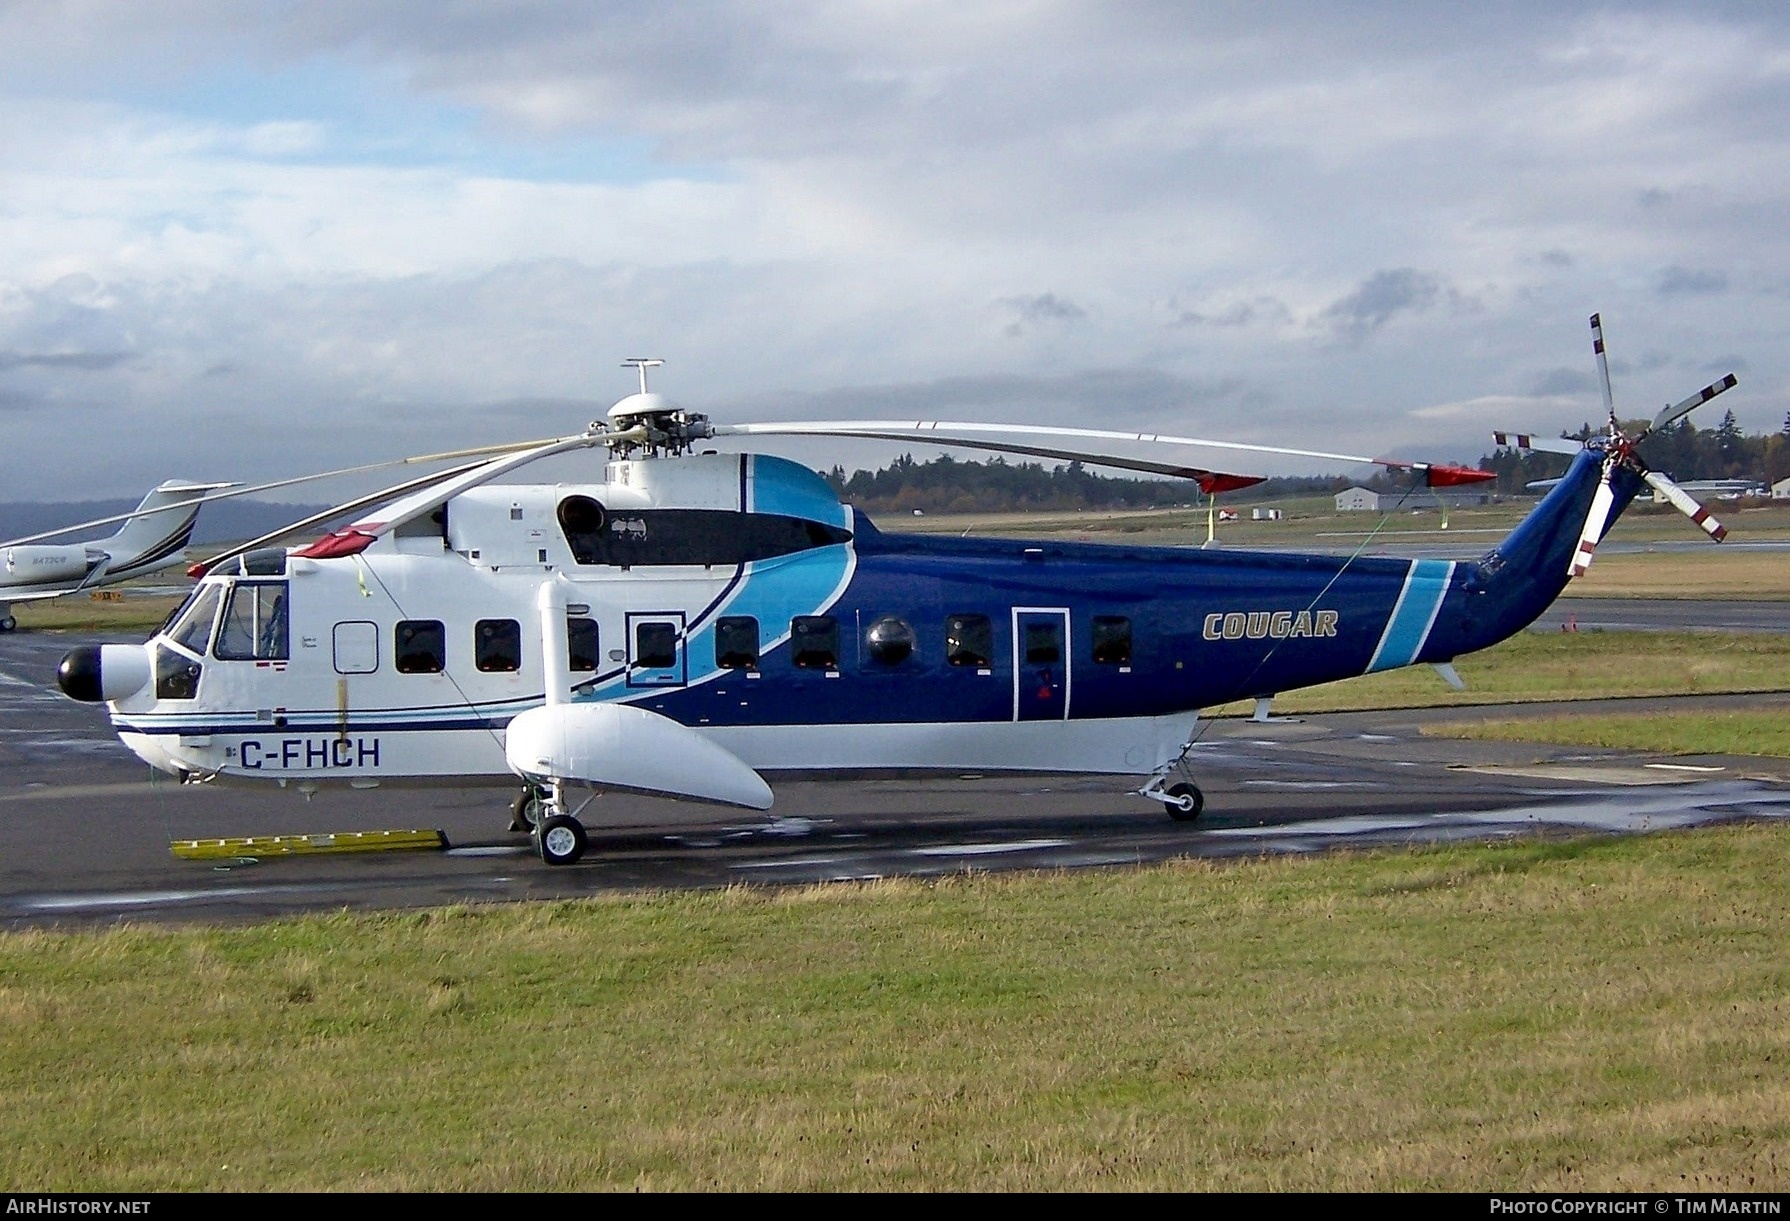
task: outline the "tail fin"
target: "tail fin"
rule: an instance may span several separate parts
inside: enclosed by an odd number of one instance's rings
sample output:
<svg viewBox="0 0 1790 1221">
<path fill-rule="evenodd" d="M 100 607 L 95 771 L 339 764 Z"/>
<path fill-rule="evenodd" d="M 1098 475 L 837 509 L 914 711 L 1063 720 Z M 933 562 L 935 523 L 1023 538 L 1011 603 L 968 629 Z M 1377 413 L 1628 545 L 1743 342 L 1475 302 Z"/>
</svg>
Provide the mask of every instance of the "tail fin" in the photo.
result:
<svg viewBox="0 0 1790 1221">
<path fill-rule="evenodd" d="M 105 572 L 108 577 L 147 572 L 177 561 L 188 543 L 199 511 L 196 501 L 209 492 L 234 485 L 194 483 L 170 479 L 146 494 L 134 516 L 112 537 L 89 545 L 90 550 L 103 551 L 107 557 Z"/>
</svg>

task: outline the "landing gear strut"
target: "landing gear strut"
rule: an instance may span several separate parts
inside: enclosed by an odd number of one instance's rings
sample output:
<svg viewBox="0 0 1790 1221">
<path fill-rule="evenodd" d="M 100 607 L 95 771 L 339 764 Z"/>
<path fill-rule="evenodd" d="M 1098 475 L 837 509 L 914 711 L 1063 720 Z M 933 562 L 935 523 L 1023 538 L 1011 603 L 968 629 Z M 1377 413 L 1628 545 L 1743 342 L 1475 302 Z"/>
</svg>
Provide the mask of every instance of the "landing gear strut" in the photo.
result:
<svg viewBox="0 0 1790 1221">
<path fill-rule="evenodd" d="M 1192 822 L 1200 818 L 1204 805 L 1204 795 L 1193 779 L 1186 760 L 1194 743 L 1190 737 L 1173 760 L 1158 768 L 1137 794 L 1161 802 L 1171 818 L 1179 822 Z"/>
<path fill-rule="evenodd" d="M 517 800 L 513 808 L 518 821 L 529 815 L 533 815 L 532 836 L 534 846 L 543 861 L 549 865 L 567 865 L 578 862 L 587 848 L 587 834 L 575 812 L 566 812 L 564 782 L 554 779 L 546 789 L 530 787 Z"/>
</svg>

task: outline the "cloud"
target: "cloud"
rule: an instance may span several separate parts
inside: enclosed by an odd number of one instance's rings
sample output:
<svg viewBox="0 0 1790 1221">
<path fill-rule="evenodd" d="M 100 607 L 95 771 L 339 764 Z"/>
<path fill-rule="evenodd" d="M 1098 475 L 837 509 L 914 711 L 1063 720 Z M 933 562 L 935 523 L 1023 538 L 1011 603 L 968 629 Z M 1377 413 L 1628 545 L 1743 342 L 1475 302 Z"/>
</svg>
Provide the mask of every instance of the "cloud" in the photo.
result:
<svg viewBox="0 0 1790 1221">
<path fill-rule="evenodd" d="M 1190 309 L 1180 310 L 1169 325 L 1178 327 L 1242 328 L 1258 324 L 1285 325 L 1292 321 L 1292 314 L 1286 304 L 1272 297 L 1262 296 L 1250 300 L 1233 302 L 1211 313 Z"/>
<path fill-rule="evenodd" d="M 995 303 L 997 308 L 1013 318 L 1003 330 L 1008 336 L 1017 337 L 1042 324 L 1072 324 L 1086 317 L 1086 311 L 1076 304 L 1053 293 L 1046 293 L 1034 296 L 1002 298 Z"/>
<path fill-rule="evenodd" d="M 0 351 L 0 371 L 16 368 L 37 368 L 54 370 L 95 371 L 112 369 L 132 359 L 134 354 L 126 352 L 80 353 L 25 353 Z"/>
<path fill-rule="evenodd" d="M 1409 268 L 1375 272 L 1352 293 L 1330 304 L 1319 315 L 1319 321 L 1340 338 L 1358 343 L 1383 327 L 1400 314 L 1423 312 L 1431 307 L 1442 294 L 1442 285 L 1436 276 Z"/>
<path fill-rule="evenodd" d="M 1655 289 L 1663 296 L 1698 295 L 1725 292 L 1729 286 L 1728 276 L 1718 271 L 1702 270 L 1673 266 L 1660 273 Z"/>
<path fill-rule="evenodd" d="M 1790 264 L 1780 202 L 1790 187 L 1790 15 L 1769 7 L 1635 6 L 1592 14 L 1534 2 L 1447 11 L 1397 6 L 982 5 L 559 4 L 420 6 L 395 0 L 112 6 L 37 0 L 0 7 L 0 345 L 7 394 L 55 410 L 11 412 L 0 481 L 20 495 L 56 490 L 37 457 L 77 433 L 117 494 L 170 474 L 224 477 L 370 452 L 393 454 L 576 427 L 629 388 L 619 359 L 642 351 L 668 359 L 655 386 L 718 416 L 951 411 L 1233 436 L 1314 436 L 1366 453 L 1398 441 L 1480 453 L 1482 428 L 1432 406 L 1527 390 L 1571 425 L 1599 411 L 1583 319 L 1601 308 L 1632 371 L 1700 367 L 1712 334 L 1758 370 L 1730 397 L 1746 428 L 1776 430 L 1789 377 L 1774 361 L 1790 304 L 1767 270 Z"/>
<path fill-rule="evenodd" d="M 1545 372 L 1534 383 L 1532 394 L 1537 397 L 1547 397 L 1586 394 L 1598 392 L 1598 383 L 1594 372 L 1587 370 L 1556 368 Z"/>
</svg>

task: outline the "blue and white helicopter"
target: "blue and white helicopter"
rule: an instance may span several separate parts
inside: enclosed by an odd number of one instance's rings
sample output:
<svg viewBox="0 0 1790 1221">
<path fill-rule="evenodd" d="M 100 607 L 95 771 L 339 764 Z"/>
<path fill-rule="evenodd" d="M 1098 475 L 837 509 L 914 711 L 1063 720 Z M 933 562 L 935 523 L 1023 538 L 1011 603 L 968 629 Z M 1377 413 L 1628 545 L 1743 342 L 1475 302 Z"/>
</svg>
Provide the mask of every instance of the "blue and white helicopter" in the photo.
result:
<svg viewBox="0 0 1790 1221">
<path fill-rule="evenodd" d="M 773 803 L 764 775 L 925 769 L 1095 772 L 1142 777 L 1139 793 L 1188 821 L 1204 804 L 1186 764 L 1200 709 L 1395 667 L 1445 663 L 1521 631 L 1588 565 L 1595 543 L 1643 485 L 1671 486 L 1647 470 L 1614 416 L 1540 505 L 1495 549 L 1476 562 L 884 534 L 810 469 L 776 456 L 698 449 L 709 439 L 778 436 L 860 437 L 1001 451 L 1186 477 L 1210 491 L 1258 481 L 1198 464 L 1192 454 L 1262 450 L 1401 467 L 1433 487 L 1493 477 L 1458 467 L 1090 430 L 917 422 L 718 425 L 647 390 L 647 361 L 637 361 L 641 387 L 583 433 L 490 454 L 297 524 L 197 566 L 195 591 L 146 644 L 81 646 L 63 659 L 58 682 L 73 699 L 107 702 L 119 737 L 142 759 L 189 782 L 270 781 L 307 792 L 324 785 L 521 783 L 511 822 L 551 865 L 577 862 L 587 846 L 578 789 L 635 791 L 765 810 Z M 529 463 L 578 450 L 606 458 L 599 482 L 501 483 Z M 295 550 L 274 543 L 351 512 L 362 517 Z M 1735 384 L 1731 376 L 1661 414 L 1656 428 Z"/>
</svg>

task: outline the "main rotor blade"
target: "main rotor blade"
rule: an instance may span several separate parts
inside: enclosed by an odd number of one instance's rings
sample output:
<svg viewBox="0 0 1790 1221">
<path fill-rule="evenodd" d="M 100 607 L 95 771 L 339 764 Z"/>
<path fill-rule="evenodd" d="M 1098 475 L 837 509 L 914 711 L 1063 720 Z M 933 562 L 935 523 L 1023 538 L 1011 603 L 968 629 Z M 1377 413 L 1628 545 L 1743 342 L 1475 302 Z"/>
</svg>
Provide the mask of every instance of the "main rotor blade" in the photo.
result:
<svg viewBox="0 0 1790 1221">
<path fill-rule="evenodd" d="M 1664 408 L 1636 439 L 1637 443 L 1656 430 L 1676 421 L 1698 407 L 1738 384 L 1736 376 L 1731 373 L 1723 379 L 1706 387 L 1677 404 Z"/>
<path fill-rule="evenodd" d="M 1594 551 L 1602 536 L 1613 506 L 1614 494 L 1611 484 L 1611 463 L 1606 462 L 1603 475 L 1594 494 L 1576 549 L 1569 563 L 1568 578 L 1575 578 L 1584 574 L 1591 564 Z"/>
<path fill-rule="evenodd" d="M 1152 434 L 1048 426 L 932 421 L 794 421 L 713 426 L 714 436 L 826 436 L 911 442 L 1019 454 L 1192 479 L 1223 474 L 1213 468 L 1189 462 L 1112 453 L 1110 443 L 1142 444 L 1168 448 L 1201 449 L 1294 456 L 1423 472 L 1432 487 L 1496 478 L 1495 474 L 1466 468 L 1323 451 Z M 1002 437 L 1033 438 L 1029 440 L 1006 440 Z"/>
<path fill-rule="evenodd" d="M 475 457 L 491 457 L 537 447 L 548 442 L 538 441 L 514 442 L 389 460 L 277 480 L 249 486 L 222 485 L 231 489 L 180 502 L 188 506 L 202 506 L 213 502 L 271 491 L 334 478 L 343 478 L 406 465 L 415 465 Z M 116 524 L 149 514 L 140 510 L 99 518 L 3 542 L 0 547 L 29 543 L 100 526 Z M 166 506 L 148 512 L 166 511 Z"/>
<path fill-rule="evenodd" d="M 1575 456 L 1584 448 L 1584 443 L 1567 438 L 1551 438 L 1535 435 L 1494 431 L 1495 445 Z"/>
<path fill-rule="evenodd" d="M 420 490 L 384 505 L 377 517 L 362 518 L 326 535 L 295 554 L 315 558 L 331 558 L 355 554 L 402 525 L 435 510 L 457 495 L 541 459 L 583 448 L 647 441 L 650 432 L 644 425 L 628 429 L 615 432 L 589 432 L 542 443 L 430 478 Z M 365 498 L 362 503 L 373 503 L 376 498 Z"/>
<path fill-rule="evenodd" d="M 1720 542 L 1724 539 L 1727 531 L 1723 525 L 1711 516 L 1707 510 L 1668 478 L 1649 469 L 1643 476 L 1646 482 L 1688 517 L 1715 541 Z"/>
<path fill-rule="evenodd" d="M 467 464 L 407 481 L 332 507 L 322 512 L 288 524 L 259 537 L 237 545 L 208 559 L 193 565 L 186 571 L 196 580 L 220 565 L 259 548 L 264 547 L 350 512 L 375 504 L 381 503 L 441 480 L 452 478 L 484 464 L 480 462 Z"/>
<path fill-rule="evenodd" d="M 1613 403 L 1613 397 L 1603 334 L 1599 313 L 1590 316 L 1590 324 L 1593 336 L 1593 343 L 1603 400 L 1608 419 L 1614 423 L 1616 418 Z"/>
</svg>

